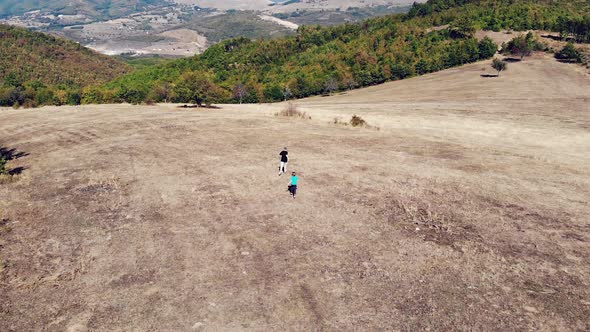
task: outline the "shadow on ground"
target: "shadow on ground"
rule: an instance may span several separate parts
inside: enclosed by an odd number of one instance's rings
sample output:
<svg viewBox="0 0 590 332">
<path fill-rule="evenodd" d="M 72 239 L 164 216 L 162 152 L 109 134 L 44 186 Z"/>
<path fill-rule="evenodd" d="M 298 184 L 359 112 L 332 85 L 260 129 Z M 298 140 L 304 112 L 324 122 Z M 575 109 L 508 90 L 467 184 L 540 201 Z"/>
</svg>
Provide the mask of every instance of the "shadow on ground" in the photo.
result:
<svg viewBox="0 0 590 332">
<path fill-rule="evenodd" d="M 3 159 L 5 161 L 9 161 L 19 159 L 25 157 L 29 155 L 29 153 L 18 151 L 14 148 L 10 149 L 4 147 L 0 147 L 0 159 Z M 6 174 L 13 175 L 17 175 L 22 173 L 27 168 L 23 167 L 18 167 L 11 169 L 7 169 L 5 170 Z"/>
<path fill-rule="evenodd" d="M 506 57 L 508 58 L 504 58 L 503 61 L 510 63 L 520 62 L 523 60 L 519 58 Z"/>
<path fill-rule="evenodd" d="M 0 157 L 5 159 L 8 160 L 15 160 L 29 155 L 29 153 L 22 152 L 18 152 L 15 148 L 11 149 L 0 147 Z"/>
</svg>

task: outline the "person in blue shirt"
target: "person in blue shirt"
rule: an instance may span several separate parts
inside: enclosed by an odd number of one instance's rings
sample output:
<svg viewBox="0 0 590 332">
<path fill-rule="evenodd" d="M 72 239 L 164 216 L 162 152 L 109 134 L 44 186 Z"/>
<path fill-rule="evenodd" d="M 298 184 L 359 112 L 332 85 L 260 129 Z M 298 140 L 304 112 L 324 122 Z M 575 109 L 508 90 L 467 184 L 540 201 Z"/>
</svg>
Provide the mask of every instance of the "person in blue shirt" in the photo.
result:
<svg viewBox="0 0 590 332">
<path fill-rule="evenodd" d="M 299 182 L 299 178 L 296 174 L 296 172 L 292 172 L 292 173 L 288 189 L 294 199 L 295 199 L 296 195 L 298 180 Z"/>
</svg>

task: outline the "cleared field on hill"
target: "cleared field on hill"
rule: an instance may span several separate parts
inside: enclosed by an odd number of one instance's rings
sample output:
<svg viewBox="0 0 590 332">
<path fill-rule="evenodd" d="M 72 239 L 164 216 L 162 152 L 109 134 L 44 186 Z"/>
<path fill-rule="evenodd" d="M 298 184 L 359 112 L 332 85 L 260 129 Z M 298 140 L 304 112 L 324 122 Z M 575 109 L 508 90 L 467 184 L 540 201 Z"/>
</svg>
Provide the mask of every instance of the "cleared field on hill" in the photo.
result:
<svg viewBox="0 0 590 332">
<path fill-rule="evenodd" d="M 170 105 L 154 106 L 110 105 L 0 112 L 0 145 L 26 154 L 10 163 L 10 167 L 25 167 L 17 181 L 0 186 L 0 331 L 51 330 L 82 331 L 355 330 L 503 330 L 580 331 L 590 329 L 590 206 L 590 78 L 580 66 L 561 64 L 543 55 L 512 64 L 500 78 L 481 77 L 492 73 L 487 62 L 329 97 L 319 97 L 297 102 L 313 119 L 295 120 L 272 116 L 285 105 L 235 105 L 216 110 L 185 110 Z M 288 178 L 277 176 L 278 152 L 287 145 L 292 158 L 288 167 L 301 173 L 300 195 L 293 201 L 286 191 Z M 332 125 L 333 118 L 349 119 L 355 113 L 381 130 Z"/>
</svg>

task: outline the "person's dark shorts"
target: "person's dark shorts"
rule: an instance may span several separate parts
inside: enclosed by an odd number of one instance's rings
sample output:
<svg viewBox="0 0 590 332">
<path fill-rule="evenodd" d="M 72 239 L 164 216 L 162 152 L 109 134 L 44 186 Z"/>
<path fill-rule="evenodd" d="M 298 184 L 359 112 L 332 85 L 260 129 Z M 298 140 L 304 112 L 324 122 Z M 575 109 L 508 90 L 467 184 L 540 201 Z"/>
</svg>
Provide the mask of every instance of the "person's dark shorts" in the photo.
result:
<svg viewBox="0 0 590 332">
<path fill-rule="evenodd" d="M 295 185 L 290 185 L 289 188 L 289 192 L 293 195 L 295 195 L 297 190 L 297 186 Z"/>
</svg>

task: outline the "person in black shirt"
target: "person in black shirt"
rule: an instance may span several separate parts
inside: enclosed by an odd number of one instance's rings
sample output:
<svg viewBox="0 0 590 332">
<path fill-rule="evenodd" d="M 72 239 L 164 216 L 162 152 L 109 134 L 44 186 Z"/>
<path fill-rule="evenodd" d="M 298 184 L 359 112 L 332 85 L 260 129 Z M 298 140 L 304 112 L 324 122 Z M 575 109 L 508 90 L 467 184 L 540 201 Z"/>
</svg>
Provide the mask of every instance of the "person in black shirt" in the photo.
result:
<svg viewBox="0 0 590 332">
<path fill-rule="evenodd" d="M 285 148 L 280 152 L 280 161 L 279 172 L 279 176 L 286 172 L 288 160 L 288 154 L 287 147 L 283 147 Z"/>
</svg>

